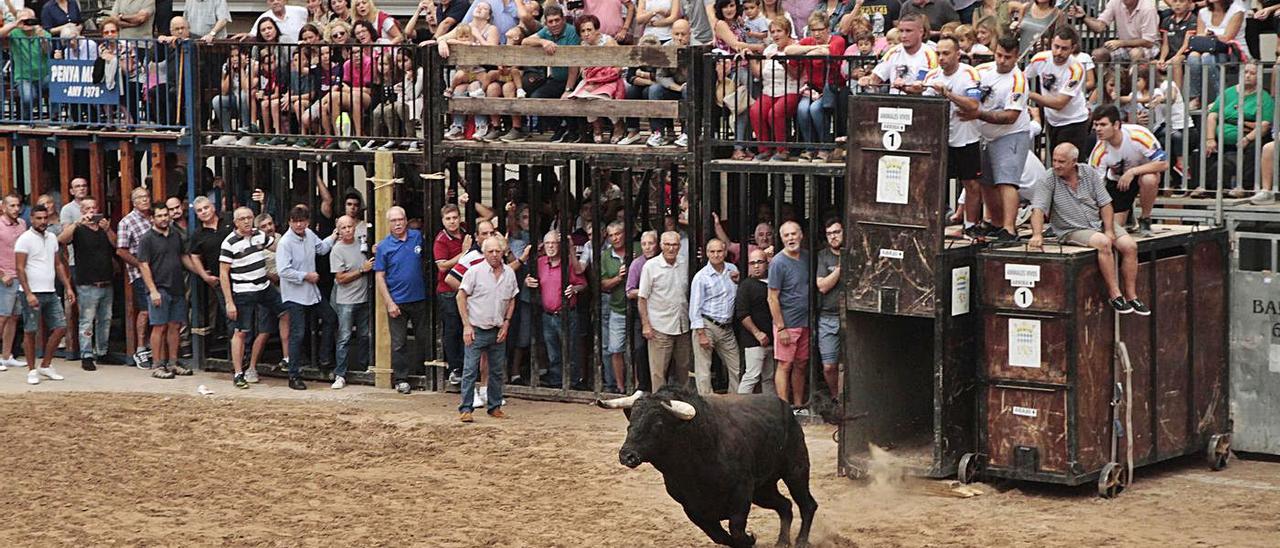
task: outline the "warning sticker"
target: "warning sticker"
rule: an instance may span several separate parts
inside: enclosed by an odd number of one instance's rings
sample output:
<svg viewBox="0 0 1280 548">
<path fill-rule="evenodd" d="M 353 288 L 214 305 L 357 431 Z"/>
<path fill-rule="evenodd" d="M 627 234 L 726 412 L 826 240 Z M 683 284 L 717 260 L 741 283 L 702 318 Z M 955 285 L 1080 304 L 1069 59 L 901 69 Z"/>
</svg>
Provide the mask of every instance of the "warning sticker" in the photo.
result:
<svg viewBox="0 0 1280 548">
<path fill-rule="evenodd" d="M 1012 407 L 1012 413 L 1017 416 L 1032 418 L 1036 418 L 1038 415 L 1038 410 L 1034 408 L 1030 408 L 1017 406 Z"/>
<path fill-rule="evenodd" d="M 1035 287 L 1036 282 L 1040 281 L 1040 265 L 1005 264 L 1005 277 L 1013 287 Z"/>
</svg>

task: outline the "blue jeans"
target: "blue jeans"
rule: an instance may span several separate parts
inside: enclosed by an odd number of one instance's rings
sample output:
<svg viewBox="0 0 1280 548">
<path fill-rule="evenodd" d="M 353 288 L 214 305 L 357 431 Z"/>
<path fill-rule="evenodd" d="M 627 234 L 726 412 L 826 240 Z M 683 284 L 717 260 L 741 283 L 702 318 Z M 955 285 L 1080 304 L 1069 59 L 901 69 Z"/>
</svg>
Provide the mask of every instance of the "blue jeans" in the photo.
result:
<svg viewBox="0 0 1280 548">
<path fill-rule="evenodd" d="M 487 354 L 489 371 L 487 389 L 487 412 L 491 413 L 499 408 L 503 400 L 503 388 L 505 372 L 506 347 L 505 342 L 499 343 L 496 338 L 501 328 L 482 329 L 476 328 L 473 344 L 467 346 L 461 388 L 462 402 L 459 408 L 459 412 L 471 412 L 474 408 L 475 385 L 479 375 L 479 365 L 481 353 Z"/>
<path fill-rule="evenodd" d="M 76 289 L 80 315 L 78 319 L 79 343 L 82 359 L 95 359 L 107 354 L 110 337 L 110 326 L 112 317 L 113 291 L 111 286 L 101 287 L 90 285 L 79 285 Z"/>
<path fill-rule="evenodd" d="M 303 339 L 307 331 L 306 312 L 319 313 L 319 303 L 310 305 L 304 305 L 294 302 L 283 302 L 282 306 L 289 318 L 289 328 L 288 345 L 290 358 L 288 371 L 290 379 L 299 377 L 302 352 L 301 348 Z"/>
<path fill-rule="evenodd" d="M 211 107 L 219 121 L 221 132 L 233 132 L 233 121 L 237 121 L 243 126 L 249 124 L 250 114 L 250 103 L 247 92 L 233 92 L 232 94 L 220 95 L 213 98 Z"/>
<path fill-rule="evenodd" d="M 797 114 L 798 128 L 803 141 L 813 143 L 822 143 L 830 141 L 830 112 L 834 107 L 834 99 L 837 93 L 831 86 L 825 86 L 818 100 L 813 100 L 807 95 L 802 94 L 798 103 Z"/>
<path fill-rule="evenodd" d="M 357 333 L 354 335 L 356 348 L 367 348 L 370 336 L 370 307 L 369 303 L 357 304 L 336 304 L 332 305 L 336 313 L 338 329 L 335 368 L 333 372 L 335 377 L 345 377 L 348 368 L 347 362 L 353 338 L 353 327 Z"/>
<path fill-rule="evenodd" d="M 463 368 L 464 350 L 462 339 L 462 328 L 460 315 L 457 307 L 456 292 L 448 292 L 438 294 L 436 301 L 439 305 L 442 327 L 442 343 L 445 360 L 448 364 L 449 373 L 461 374 Z"/>
<path fill-rule="evenodd" d="M 1193 98 L 1202 98 L 1201 104 L 1205 106 L 1210 102 L 1215 100 L 1219 91 L 1220 75 L 1218 64 L 1227 60 L 1225 55 L 1211 54 L 1193 54 L 1188 55 L 1185 66 L 1188 76 L 1188 87 L 1187 96 Z M 1204 96 L 1201 97 L 1202 82 L 1207 83 Z"/>
<path fill-rule="evenodd" d="M 40 107 L 44 102 L 47 97 L 48 85 L 47 80 L 21 80 L 16 83 L 18 83 L 20 99 L 21 120 L 33 120 L 39 113 Z"/>
<path fill-rule="evenodd" d="M 572 364 L 576 363 L 572 356 L 572 350 L 577 338 L 577 314 L 573 310 L 567 313 L 569 326 L 568 335 L 569 352 L 562 351 L 560 334 L 562 322 L 558 314 L 544 312 L 542 316 L 542 334 L 548 357 L 548 371 L 545 384 L 555 387 L 559 387 L 563 384 L 562 371 L 562 363 L 566 361 Z M 578 377 L 575 373 L 574 378 Z"/>
</svg>

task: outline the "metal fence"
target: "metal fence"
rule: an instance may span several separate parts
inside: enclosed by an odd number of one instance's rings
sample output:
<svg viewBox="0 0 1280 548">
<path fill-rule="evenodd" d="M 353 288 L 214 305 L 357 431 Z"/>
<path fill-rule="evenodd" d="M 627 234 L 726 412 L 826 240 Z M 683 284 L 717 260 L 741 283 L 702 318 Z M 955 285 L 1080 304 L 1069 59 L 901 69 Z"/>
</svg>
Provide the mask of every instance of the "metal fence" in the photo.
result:
<svg viewBox="0 0 1280 548">
<path fill-rule="evenodd" d="M 0 71 L 0 124 L 54 127 L 68 129 L 112 129 L 146 131 L 182 131 L 187 125 L 187 114 L 183 109 L 189 95 L 193 48 L 187 43 L 165 43 L 154 40 L 96 39 L 81 37 L 64 39 L 10 36 L 5 70 Z"/>
</svg>

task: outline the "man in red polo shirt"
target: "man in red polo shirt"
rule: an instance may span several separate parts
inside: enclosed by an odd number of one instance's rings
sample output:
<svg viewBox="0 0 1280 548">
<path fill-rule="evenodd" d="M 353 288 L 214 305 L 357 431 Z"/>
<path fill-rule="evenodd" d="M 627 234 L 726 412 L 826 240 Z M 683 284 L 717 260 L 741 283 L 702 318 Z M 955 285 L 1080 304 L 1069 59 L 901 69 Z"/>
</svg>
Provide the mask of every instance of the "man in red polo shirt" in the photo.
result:
<svg viewBox="0 0 1280 548">
<path fill-rule="evenodd" d="M 441 210 L 441 221 L 444 228 L 434 237 L 433 254 L 437 268 L 436 289 L 443 327 L 443 342 L 445 358 L 448 365 L 450 383 L 456 385 L 460 383 L 464 349 L 461 343 L 461 320 L 456 304 L 456 288 L 445 282 L 448 274 L 471 248 L 473 239 L 462 227 L 460 210 L 456 204 L 447 204 Z"/>
</svg>

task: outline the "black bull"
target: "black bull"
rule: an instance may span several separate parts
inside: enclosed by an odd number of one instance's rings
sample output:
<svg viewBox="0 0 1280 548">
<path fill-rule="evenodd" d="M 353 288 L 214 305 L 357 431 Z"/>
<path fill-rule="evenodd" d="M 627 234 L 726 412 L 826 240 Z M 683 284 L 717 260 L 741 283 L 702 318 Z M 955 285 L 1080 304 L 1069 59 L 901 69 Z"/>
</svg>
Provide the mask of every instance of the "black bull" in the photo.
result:
<svg viewBox="0 0 1280 548">
<path fill-rule="evenodd" d="M 804 433 L 789 404 L 772 395 L 739 395 L 704 398 L 687 389 L 667 385 L 649 396 L 640 391 L 629 397 L 597 402 L 603 408 L 622 408 L 630 421 L 627 437 L 619 453 L 620 463 L 633 469 L 647 461 L 663 474 L 667 493 L 683 507 L 687 516 L 717 544 L 733 546 L 752 546 L 756 539 L 745 530 L 752 503 L 777 512 L 780 519 L 779 546 L 790 545 L 791 502 L 778 491 L 778 480 L 783 481 L 799 506 L 802 521 L 796 545 L 806 546 L 814 515 L 818 506 L 809 489 L 809 460 Z M 729 520 L 729 532 L 721 526 L 722 520 Z"/>
</svg>

